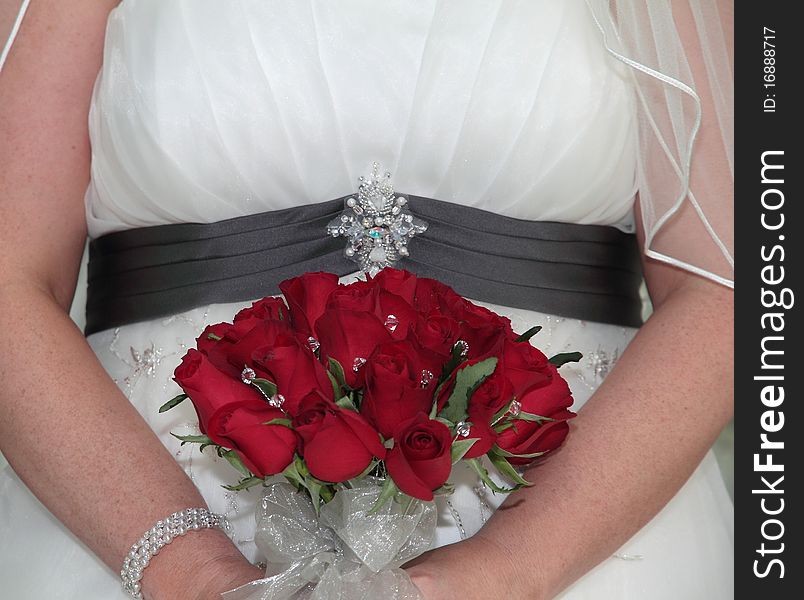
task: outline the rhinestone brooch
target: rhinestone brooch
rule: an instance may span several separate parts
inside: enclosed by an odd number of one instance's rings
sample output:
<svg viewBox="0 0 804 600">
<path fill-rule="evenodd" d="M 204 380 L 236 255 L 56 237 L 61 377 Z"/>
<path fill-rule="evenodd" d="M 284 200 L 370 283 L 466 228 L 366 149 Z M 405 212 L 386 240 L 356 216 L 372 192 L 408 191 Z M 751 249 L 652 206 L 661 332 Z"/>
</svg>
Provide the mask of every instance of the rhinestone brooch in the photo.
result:
<svg viewBox="0 0 804 600">
<path fill-rule="evenodd" d="M 357 196 L 346 198 L 344 211 L 327 225 L 327 232 L 333 237 L 345 237 L 348 241 L 344 254 L 359 265 L 361 270 L 372 276 L 376 275 L 382 268 L 393 266 L 402 258 L 409 255 L 407 244 L 412 237 L 425 231 L 428 226 L 426 222 L 414 216 L 407 207 L 407 198 L 395 195 L 390 172 L 381 173 L 379 164 L 375 162 L 371 174 L 368 178 L 361 176 Z"/>
</svg>

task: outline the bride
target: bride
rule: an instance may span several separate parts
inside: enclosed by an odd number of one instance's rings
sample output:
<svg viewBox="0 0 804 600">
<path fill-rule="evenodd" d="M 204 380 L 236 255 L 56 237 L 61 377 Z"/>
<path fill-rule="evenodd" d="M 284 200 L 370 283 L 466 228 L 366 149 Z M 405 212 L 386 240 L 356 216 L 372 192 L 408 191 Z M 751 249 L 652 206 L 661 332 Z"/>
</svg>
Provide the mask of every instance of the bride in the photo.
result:
<svg viewBox="0 0 804 600">
<path fill-rule="evenodd" d="M 0 594 L 4 599 L 125 599 L 117 574 L 130 545 L 158 520 L 188 507 L 206 507 L 233 522 L 232 538 L 215 528 L 195 531 L 167 545 L 143 572 L 142 593 L 152 599 L 209 599 L 262 575 L 252 539 L 256 492 L 225 492 L 232 472 L 211 456 L 180 445 L 169 433 L 194 433 L 190 403 L 162 415 L 157 407 L 177 392 L 171 373 L 206 324 L 223 321 L 286 278 L 310 270 L 332 270 L 349 277 L 357 268 L 343 256 L 343 244 L 299 217 L 349 195 L 376 160 L 392 173 L 395 189 L 419 199 L 410 208 L 433 225 L 398 266 L 437 277 L 512 319 L 515 330 L 544 326 L 533 342 L 548 352 L 582 349 L 584 361 L 562 368 L 581 409 L 565 447 L 527 474 L 537 484 L 503 502 L 462 471 L 455 495 L 440 504 L 436 545 L 407 571 L 427 599 L 711 599 L 732 597 L 732 507 L 708 448 L 732 415 L 732 183 L 728 4 L 693 0 L 478 0 L 372 1 L 166 0 L 25 0 L 0 72 L 0 330 L 5 338 L 0 359 L 0 449 L 10 464 L 0 471 Z M 92 240 L 87 337 L 67 318 L 86 236 Z M 210 241 L 221 220 L 228 226 L 262 228 L 259 253 L 240 242 L 221 256 Z M 654 312 L 639 328 L 637 247 Z M 292 246 L 271 229 L 283 222 L 305 240 Z M 16 13 L 19 2 L 2 1 L 3 14 Z"/>
</svg>

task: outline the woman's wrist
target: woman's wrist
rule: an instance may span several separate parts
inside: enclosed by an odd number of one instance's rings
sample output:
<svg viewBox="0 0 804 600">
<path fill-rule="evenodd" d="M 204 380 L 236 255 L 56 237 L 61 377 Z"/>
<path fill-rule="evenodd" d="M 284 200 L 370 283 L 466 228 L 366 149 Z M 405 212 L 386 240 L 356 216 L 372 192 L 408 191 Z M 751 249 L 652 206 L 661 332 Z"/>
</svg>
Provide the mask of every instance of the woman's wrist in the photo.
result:
<svg viewBox="0 0 804 600">
<path fill-rule="evenodd" d="M 143 594 L 147 600 L 174 600 L 178 598 L 190 600 L 220 600 L 220 594 L 249 581 L 259 578 L 263 575 L 262 571 L 247 561 L 222 530 L 211 529 L 192 531 L 190 534 L 177 538 L 170 544 L 164 547 L 143 572 L 142 586 Z"/>
<path fill-rule="evenodd" d="M 540 577 L 532 565 L 515 559 L 513 549 L 499 543 L 488 537 L 479 534 L 462 542 L 430 551 L 405 567 L 412 580 L 419 588 L 425 600 L 450 600 L 457 596 L 471 600 L 485 600 L 489 598 L 505 598 L 509 600 L 546 600 L 547 595 L 543 593 Z"/>
</svg>

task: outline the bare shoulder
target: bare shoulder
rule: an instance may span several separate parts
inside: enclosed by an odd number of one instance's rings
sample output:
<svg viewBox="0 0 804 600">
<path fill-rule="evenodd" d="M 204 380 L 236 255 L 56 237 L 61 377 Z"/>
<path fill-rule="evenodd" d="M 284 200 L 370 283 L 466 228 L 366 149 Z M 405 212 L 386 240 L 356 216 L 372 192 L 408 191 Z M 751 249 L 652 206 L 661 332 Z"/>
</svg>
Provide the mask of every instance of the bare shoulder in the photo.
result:
<svg viewBox="0 0 804 600">
<path fill-rule="evenodd" d="M 41 0 L 31 3 L 0 77 L 0 224 L 0 285 L 33 285 L 47 290 L 63 305 L 69 305 L 86 234 L 83 198 L 89 178 L 90 157 L 87 122 L 93 84 L 102 61 L 103 43 L 107 17 L 118 1 L 84 0 Z M 19 0 L 0 0 L 3 15 L 9 14 L 8 5 L 19 6 Z"/>
</svg>

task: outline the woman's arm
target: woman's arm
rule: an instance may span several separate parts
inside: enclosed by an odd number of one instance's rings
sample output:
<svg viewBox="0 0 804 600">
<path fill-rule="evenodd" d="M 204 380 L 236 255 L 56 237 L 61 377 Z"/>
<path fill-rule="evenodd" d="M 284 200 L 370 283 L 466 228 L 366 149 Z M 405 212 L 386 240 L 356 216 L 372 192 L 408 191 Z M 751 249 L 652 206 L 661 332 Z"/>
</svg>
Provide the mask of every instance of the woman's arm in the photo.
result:
<svg viewBox="0 0 804 600">
<path fill-rule="evenodd" d="M 512 600 L 549 599 L 611 555 L 658 512 L 686 481 L 733 414 L 733 290 L 654 260 L 643 260 L 644 271 L 655 310 L 627 348 L 611 373 L 574 420 L 566 445 L 526 476 L 536 484 L 513 495 L 478 534 L 465 542 L 431 552 L 408 570 L 427 600 L 506 598 Z M 696 144 L 693 174 L 704 178 L 709 198 L 725 204 L 732 202 L 733 186 L 727 167 L 701 53 L 696 51 L 697 37 L 687 2 L 673 2 L 674 15 L 702 99 L 704 119 Z M 698 219 L 689 207 L 674 225 L 677 239 L 693 257 L 717 250 L 699 226 L 686 228 L 686 219 Z M 719 2 L 722 16 L 728 20 L 733 10 L 730 2 Z M 640 228 L 640 246 L 645 240 Z"/>
<path fill-rule="evenodd" d="M 618 549 L 664 506 L 689 477 L 732 414 L 733 383 L 732 345 L 733 291 L 655 263 L 647 268 L 656 287 L 673 287 L 625 351 L 612 372 L 580 412 L 564 447 L 525 476 L 536 484 L 513 495 L 478 534 L 465 542 L 436 551 L 408 571 L 429 600 L 452 599 L 463 584 L 473 584 L 473 591 L 463 597 L 480 600 L 495 597 L 517 600 L 550 598 Z"/>
<path fill-rule="evenodd" d="M 106 18 L 116 2 L 109 0 L 38 1 L 33 3 L 0 79 L 0 328 L 4 339 L 0 360 L 0 449 L 18 474 L 45 505 L 117 573 L 131 544 L 158 520 L 180 509 L 206 505 L 198 491 L 102 368 L 81 333 L 67 317 L 86 234 L 83 197 L 88 182 L 90 153 L 87 132 L 87 116 L 93 82 L 100 66 Z M 143 587 L 147 598 L 215 598 L 223 590 L 260 576 L 220 530 L 202 530 L 180 538 L 166 547 L 144 572 Z"/>
</svg>

